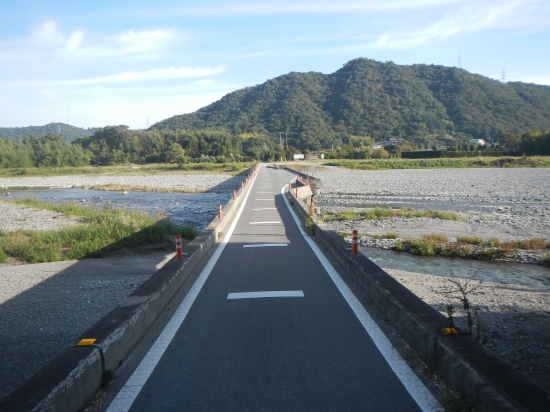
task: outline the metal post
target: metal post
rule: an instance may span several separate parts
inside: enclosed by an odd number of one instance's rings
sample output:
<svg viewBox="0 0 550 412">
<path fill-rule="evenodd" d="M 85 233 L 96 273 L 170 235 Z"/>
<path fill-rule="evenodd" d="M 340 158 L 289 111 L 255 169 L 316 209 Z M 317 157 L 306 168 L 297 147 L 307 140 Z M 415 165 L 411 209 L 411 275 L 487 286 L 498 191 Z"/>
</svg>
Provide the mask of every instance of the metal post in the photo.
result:
<svg viewBox="0 0 550 412">
<path fill-rule="evenodd" d="M 357 255 L 358 253 L 358 237 L 357 233 L 358 233 L 356 229 L 355 228 L 352 232 L 352 253 L 353 255 Z"/>
</svg>

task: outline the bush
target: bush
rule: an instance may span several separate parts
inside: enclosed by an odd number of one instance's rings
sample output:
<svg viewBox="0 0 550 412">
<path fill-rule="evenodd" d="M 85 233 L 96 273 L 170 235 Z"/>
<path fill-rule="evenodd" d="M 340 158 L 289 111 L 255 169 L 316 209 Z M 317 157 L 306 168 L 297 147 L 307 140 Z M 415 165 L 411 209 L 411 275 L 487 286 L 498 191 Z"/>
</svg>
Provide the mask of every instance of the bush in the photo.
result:
<svg viewBox="0 0 550 412">
<path fill-rule="evenodd" d="M 457 236 L 457 242 L 466 244 L 477 245 L 482 245 L 483 243 L 483 239 L 479 237 L 461 236 Z"/>
<path fill-rule="evenodd" d="M 355 219 L 358 215 L 358 213 L 353 211 L 341 211 L 337 213 L 337 215 L 339 220 L 351 220 Z"/>
</svg>

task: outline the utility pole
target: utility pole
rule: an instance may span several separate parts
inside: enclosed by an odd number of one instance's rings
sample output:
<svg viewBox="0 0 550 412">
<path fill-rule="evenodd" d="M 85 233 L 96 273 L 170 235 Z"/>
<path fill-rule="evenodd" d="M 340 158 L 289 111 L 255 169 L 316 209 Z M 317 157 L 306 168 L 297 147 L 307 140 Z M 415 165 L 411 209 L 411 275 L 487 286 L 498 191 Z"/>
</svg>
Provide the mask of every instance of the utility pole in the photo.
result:
<svg viewBox="0 0 550 412">
<path fill-rule="evenodd" d="M 279 132 L 280 142 L 280 147 L 281 153 L 280 160 L 282 163 L 282 153 L 283 149 L 282 142 L 282 132 Z"/>
</svg>

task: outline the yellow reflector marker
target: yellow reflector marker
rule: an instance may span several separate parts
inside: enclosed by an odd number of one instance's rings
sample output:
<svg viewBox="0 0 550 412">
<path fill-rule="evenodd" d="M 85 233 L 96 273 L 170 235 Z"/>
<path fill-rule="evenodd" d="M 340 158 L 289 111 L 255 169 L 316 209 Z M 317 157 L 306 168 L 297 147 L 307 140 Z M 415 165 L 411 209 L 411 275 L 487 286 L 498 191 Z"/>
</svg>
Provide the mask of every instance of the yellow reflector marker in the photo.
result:
<svg viewBox="0 0 550 412">
<path fill-rule="evenodd" d="M 93 344 L 97 339 L 92 338 L 90 339 L 83 339 L 76 345 L 79 346 L 89 346 Z"/>
</svg>

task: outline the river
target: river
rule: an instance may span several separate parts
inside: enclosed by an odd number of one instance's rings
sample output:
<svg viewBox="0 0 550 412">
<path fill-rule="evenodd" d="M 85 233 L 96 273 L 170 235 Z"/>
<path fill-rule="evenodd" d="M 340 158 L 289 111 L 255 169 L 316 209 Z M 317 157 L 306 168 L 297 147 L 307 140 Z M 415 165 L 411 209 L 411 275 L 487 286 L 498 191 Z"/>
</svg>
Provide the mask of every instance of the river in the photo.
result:
<svg viewBox="0 0 550 412">
<path fill-rule="evenodd" d="M 90 206 L 103 207 L 107 205 L 128 209 L 143 211 L 152 214 L 169 214 L 175 223 L 183 225 L 190 224 L 201 230 L 205 228 L 217 214 L 217 204 L 226 204 L 231 198 L 227 193 L 197 193 L 153 192 L 141 192 L 133 191 L 126 194 L 118 191 L 102 191 L 78 188 L 65 189 L 47 188 L 20 188 L 10 187 L 10 197 L 15 198 L 31 197 L 43 201 L 56 203 L 75 202 L 83 206 Z"/>
</svg>

